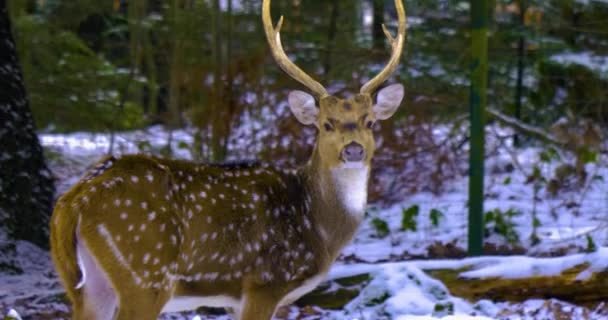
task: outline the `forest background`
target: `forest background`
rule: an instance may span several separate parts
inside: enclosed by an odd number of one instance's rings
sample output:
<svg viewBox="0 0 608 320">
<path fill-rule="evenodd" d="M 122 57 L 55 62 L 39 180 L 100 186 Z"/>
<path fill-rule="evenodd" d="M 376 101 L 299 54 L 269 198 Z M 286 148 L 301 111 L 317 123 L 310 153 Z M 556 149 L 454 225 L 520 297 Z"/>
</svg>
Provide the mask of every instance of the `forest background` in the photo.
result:
<svg viewBox="0 0 608 320">
<path fill-rule="evenodd" d="M 137 152 L 201 161 L 222 162 L 254 159 L 287 167 L 303 163 L 310 154 L 315 133 L 313 128 L 302 128 L 290 114 L 286 104 L 288 91 L 303 88 L 275 66 L 263 35 L 259 0 L 107 0 L 6 0 L 7 7 L 36 134 L 41 136 L 86 134 L 94 144 L 97 136 L 104 137 L 102 154 Z M 533 147 L 540 152 L 539 164 L 527 172 L 515 160 L 506 167 L 488 167 L 490 175 L 499 171 L 525 171 L 528 183 L 534 186 L 529 202 L 571 191 L 585 193 L 591 180 L 605 179 L 589 171 L 589 164 L 601 166 L 607 152 L 605 142 L 608 126 L 608 0 L 493 0 L 489 1 L 488 140 L 487 157 L 498 154 L 498 148 L 508 149 L 514 160 L 519 152 Z M 408 17 L 406 49 L 400 67 L 391 81 L 405 84 L 407 97 L 394 118 L 374 128 L 380 145 L 375 160 L 369 202 L 385 208 L 421 191 L 441 195 L 455 178 L 468 174 L 469 81 L 471 49 L 470 2 L 451 0 L 405 1 Z M 394 30 L 396 22 L 392 1 L 300 0 L 274 1 L 272 10 L 275 20 L 282 14 L 286 22 L 282 30 L 283 43 L 290 57 L 338 96 L 347 97 L 382 68 L 390 52 L 380 25 L 385 23 Z M 19 134 L 13 138 L 15 149 L 6 148 L 9 128 L 21 126 L 8 120 L 0 130 L 0 228 L 12 238 L 23 239 L 47 248 L 48 217 L 54 200 L 95 160 L 91 156 L 77 161 L 66 157 L 61 148 L 48 143 L 44 146 L 40 183 L 25 185 L 23 191 L 6 176 L 19 176 L 21 172 L 11 159 L 21 156 L 20 147 L 39 143 Z M 496 232 L 508 239 L 513 236 L 509 210 L 485 213 L 493 227 L 487 229 L 487 237 Z M 14 251 L 14 246 L 0 236 L 0 253 Z M 383 220 L 373 220 L 378 233 L 385 233 Z M 577 203 L 564 202 L 562 206 L 576 211 Z M 11 264 L 0 261 L 0 268 L 12 269 Z M 163 141 L 158 143 L 157 131 L 163 131 Z M 30 195 L 42 189 L 42 199 Z M 608 202 L 605 192 L 601 198 L 589 200 Z M 31 200 L 35 202 L 31 208 L 20 204 Z M 507 253 L 519 252 L 511 246 Z M 488 192 L 487 199 L 498 196 Z"/>
<path fill-rule="evenodd" d="M 262 29 L 260 0 L 107 0 L 0 0 L 0 40 L 0 87 L 4 90 L 0 96 L 0 149 L 0 272 L 13 275 L 20 273 L 18 238 L 48 249 L 48 221 L 54 200 L 71 186 L 101 155 L 138 152 L 201 162 L 256 160 L 289 167 L 304 163 L 311 151 L 316 130 L 299 126 L 286 105 L 289 90 L 304 88 L 283 73 L 272 60 Z M 486 145 L 486 202 L 491 204 L 484 215 L 485 254 L 524 253 L 541 257 L 595 251 L 608 243 L 606 212 L 608 105 L 608 0 L 496 0 L 488 1 L 489 33 Z M 370 212 L 353 246 L 346 249 L 339 263 L 400 261 L 410 258 L 464 257 L 466 214 L 468 200 L 459 193 L 469 169 L 469 85 L 471 49 L 470 2 L 451 0 L 404 1 L 408 16 L 406 49 L 393 81 L 405 84 L 406 98 L 395 117 L 374 127 L 378 142 L 370 191 Z M 381 26 L 382 22 L 394 31 L 397 17 L 391 0 L 274 0 L 272 10 L 275 19 L 284 14 L 283 43 L 290 57 L 337 96 L 348 97 L 382 68 L 390 53 Z M 9 58 L 10 42 L 5 41 L 8 20 L 9 16 L 19 64 Z M 62 295 L 55 278 L 50 275 L 52 296 Z M 15 85 L 21 78 L 16 65 L 22 70 L 24 90 Z M 39 274 L 52 270 L 48 260 Z"/>
<path fill-rule="evenodd" d="M 116 153 L 115 133 L 160 125 L 168 129 L 191 128 L 192 140 L 178 144 L 195 161 L 216 161 L 254 159 L 292 165 L 306 160 L 315 131 L 301 128 L 286 110 L 286 93 L 301 86 L 282 73 L 271 60 L 259 20 L 260 2 L 243 0 L 103 1 L 20 0 L 7 2 L 34 121 L 40 133 L 96 132 L 112 134 L 107 153 Z M 488 98 L 491 121 L 505 121 L 525 135 L 515 137 L 515 145 L 537 143 L 571 149 L 583 163 L 597 159 L 598 141 L 607 128 L 608 48 L 608 2 L 600 0 L 580 0 L 522 1 L 490 1 L 489 66 Z M 443 123 L 454 133 L 467 128 L 470 43 L 469 2 L 445 0 L 405 1 L 409 18 L 406 52 L 394 81 L 407 85 L 406 98 L 395 119 L 376 129 L 382 144 L 375 163 L 376 177 L 383 172 L 398 176 L 390 184 L 374 184 L 371 201 L 392 201 L 423 188 L 439 193 L 444 182 L 463 170 L 460 154 L 466 151 L 468 136 L 454 134 L 438 142 L 432 131 Z M 380 23 L 396 24 L 391 1 L 298 0 L 273 2 L 273 13 L 286 15 L 283 40 L 290 56 L 339 96 L 348 96 L 384 65 L 389 53 Z M 172 147 L 157 148 L 143 138 L 136 141 L 141 152 L 171 156 Z M 45 156 L 51 160 L 58 155 L 48 148 Z M 429 154 L 434 161 L 419 161 Z M 172 143 L 170 133 L 166 146 Z"/>
</svg>

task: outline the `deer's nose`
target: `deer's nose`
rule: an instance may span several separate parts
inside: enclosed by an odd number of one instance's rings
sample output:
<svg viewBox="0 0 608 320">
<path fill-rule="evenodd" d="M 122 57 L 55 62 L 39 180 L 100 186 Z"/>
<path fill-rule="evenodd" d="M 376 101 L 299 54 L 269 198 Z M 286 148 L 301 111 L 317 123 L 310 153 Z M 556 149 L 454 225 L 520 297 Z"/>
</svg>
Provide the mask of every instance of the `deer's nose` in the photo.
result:
<svg viewBox="0 0 608 320">
<path fill-rule="evenodd" d="M 342 152 L 342 157 L 344 161 L 351 162 L 358 162 L 363 160 L 365 155 L 365 152 L 363 146 L 355 142 L 352 142 L 347 145 L 344 148 Z"/>
</svg>

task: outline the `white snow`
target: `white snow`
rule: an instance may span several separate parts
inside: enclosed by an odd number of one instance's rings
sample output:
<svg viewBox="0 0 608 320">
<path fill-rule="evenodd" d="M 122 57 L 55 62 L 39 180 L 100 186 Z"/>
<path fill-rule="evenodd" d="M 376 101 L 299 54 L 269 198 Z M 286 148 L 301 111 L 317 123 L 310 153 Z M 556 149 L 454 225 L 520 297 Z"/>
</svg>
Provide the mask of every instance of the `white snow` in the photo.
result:
<svg viewBox="0 0 608 320">
<path fill-rule="evenodd" d="M 456 260 L 418 260 L 401 262 L 374 264 L 335 264 L 328 275 L 327 280 L 344 278 L 362 274 L 370 274 L 373 280 L 363 288 L 360 295 L 347 305 L 343 311 L 331 313 L 335 319 L 343 319 L 357 315 L 367 319 L 378 319 L 385 315 L 390 319 L 436 319 L 433 314 L 442 319 L 451 319 L 447 317 L 441 317 L 435 309 L 437 305 L 452 305 L 454 319 L 493 319 L 509 305 L 485 300 L 472 304 L 459 298 L 451 296 L 447 288 L 440 282 L 426 275 L 422 270 L 446 269 L 458 270 L 468 266 L 473 266 L 473 270 L 460 272 L 459 277 L 468 278 L 525 278 L 557 275 L 573 267 L 588 264 L 587 268 L 575 278 L 582 280 L 587 278 L 591 272 L 605 270 L 608 266 L 608 248 L 604 247 L 593 253 L 551 258 L 535 258 L 520 256 L 498 257 L 481 257 Z M 530 300 L 523 304 L 529 309 L 539 310 L 548 302 L 544 300 Z M 511 319 L 551 319 L 553 318 L 531 317 L 518 318 Z M 564 304 L 567 308 L 577 308 L 575 306 Z M 579 319 L 587 319 L 581 314 Z"/>
<path fill-rule="evenodd" d="M 495 146 L 493 140 L 496 135 L 508 136 L 508 130 L 490 127 L 487 131 L 488 137 L 488 150 L 493 153 L 486 158 L 485 194 L 484 211 L 512 212 L 513 216 L 510 221 L 519 240 L 516 244 L 524 248 L 531 254 L 540 254 L 559 251 L 576 253 L 587 246 L 587 235 L 598 246 L 608 246 L 608 222 L 606 215 L 608 180 L 608 156 L 602 154 L 596 163 L 587 164 L 585 168 L 589 179 L 580 186 L 572 185 L 555 196 L 548 192 L 547 185 L 555 176 L 555 170 L 561 165 L 574 164 L 575 160 L 566 154 L 560 155 L 561 159 L 548 162 L 541 160 L 542 149 L 532 147 L 518 150 L 513 149 L 509 146 Z M 412 194 L 401 202 L 386 208 L 371 205 L 368 209 L 370 218 L 377 218 L 387 223 L 390 233 L 384 237 L 380 236 L 369 218 L 365 220 L 354 240 L 343 252 L 343 256 L 366 262 L 379 262 L 412 257 L 424 257 L 429 255 L 429 248 L 434 245 L 451 245 L 462 250 L 466 249 L 468 209 L 468 176 L 459 176 L 450 181 L 443 181 L 445 192 L 438 195 L 430 192 L 421 192 Z M 413 206 L 419 206 L 419 215 L 415 217 L 416 231 L 402 231 L 403 210 Z M 504 237 L 495 234 L 487 240 L 501 246 L 510 246 Z M 536 167 L 545 181 L 541 181 L 536 184 L 528 180 Z M 433 225 L 432 210 L 440 213 L 437 225 Z M 534 230 L 533 216 L 535 212 L 540 226 Z M 531 237 L 535 233 L 540 242 L 536 245 L 532 245 Z"/>
<path fill-rule="evenodd" d="M 584 51 L 580 52 L 572 52 L 562 53 L 556 54 L 550 57 L 551 60 L 558 63 L 567 65 L 570 64 L 576 64 L 584 66 L 597 73 L 604 78 L 608 77 L 608 56 L 600 56 L 593 52 L 589 51 Z M 608 0 L 604 0 L 604 2 L 608 3 Z"/>
<path fill-rule="evenodd" d="M 11 308 L 7 314 L 7 317 L 11 317 L 15 319 L 13 320 L 22 320 L 22 319 L 19 314 L 18 314 L 16 310 L 12 309 Z"/>
<path fill-rule="evenodd" d="M 46 312 L 67 312 L 68 308 L 59 298 L 64 292 L 54 271 L 49 253 L 28 242 L 22 241 L 17 241 L 14 254 L 8 254 L 13 257 L 1 257 L 4 258 L 12 258 L 23 272 L 18 274 L 5 274 L 0 271 L 0 319 L 5 312 L 11 312 L 25 317 L 42 310 Z M 5 235 L 0 230 L 0 246 L 6 239 Z M 18 319 L 21 318 L 13 316 Z"/>
<path fill-rule="evenodd" d="M 405 264 L 387 264 L 375 271 L 372 280 L 353 301 L 346 305 L 343 312 L 335 313 L 341 318 L 348 318 L 353 315 L 359 315 L 366 319 L 377 319 L 387 315 L 391 320 L 399 317 L 439 315 L 447 315 L 436 311 L 437 305 L 452 306 L 456 315 L 468 315 L 474 312 L 470 304 L 461 299 L 450 296 L 446 287 L 440 282 L 428 276 L 418 268 Z"/>
<path fill-rule="evenodd" d="M 608 269 L 608 247 L 601 247 L 595 252 L 547 258 L 538 258 L 523 256 L 489 256 L 460 259 L 428 260 L 415 260 L 400 262 L 392 262 L 376 264 L 363 263 L 359 264 L 344 264 L 338 263 L 333 266 L 327 276 L 328 280 L 350 277 L 361 274 L 370 273 L 387 272 L 391 273 L 396 268 L 410 267 L 427 270 L 449 269 L 458 270 L 468 266 L 473 266 L 472 270 L 462 272 L 459 276 L 467 278 L 496 278 L 513 279 L 557 275 L 576 266 L 587 264 L 588 266 L 580 275 L 586 274 L 590 271 L 595 272 Z"/>
</svg>

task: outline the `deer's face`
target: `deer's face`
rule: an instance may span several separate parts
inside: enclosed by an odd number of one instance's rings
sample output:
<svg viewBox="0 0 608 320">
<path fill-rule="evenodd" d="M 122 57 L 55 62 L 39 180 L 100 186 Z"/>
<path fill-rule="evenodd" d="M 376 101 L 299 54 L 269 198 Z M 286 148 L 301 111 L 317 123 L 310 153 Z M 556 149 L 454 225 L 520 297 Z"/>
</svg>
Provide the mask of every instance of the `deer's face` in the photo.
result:
<svg viewBox="0 0 608 320">
<path fill-rule="evenodd" d="M 375 105 L 370 96 L 366 94 L 358 94 L 349 99 L 340 99 L 333 96 L 321 97 L 318 108 L 312 96 L 301 91 L 293 91 L 289 97 L 289 104 L 292 111 L 298 120 L 305 125 L 316 125 L 319 131 L 317 145 L 318 152 L 323 164 L 327 168 L 361 168 L 369 166 L 374 153 L 375 145 L 373 130 L 375 121 L 386 119 L 393 115 L 400 104 L 404 94 L 402 85 L 396 84 L 387 87 L 379 91 Z"/>
</svg>

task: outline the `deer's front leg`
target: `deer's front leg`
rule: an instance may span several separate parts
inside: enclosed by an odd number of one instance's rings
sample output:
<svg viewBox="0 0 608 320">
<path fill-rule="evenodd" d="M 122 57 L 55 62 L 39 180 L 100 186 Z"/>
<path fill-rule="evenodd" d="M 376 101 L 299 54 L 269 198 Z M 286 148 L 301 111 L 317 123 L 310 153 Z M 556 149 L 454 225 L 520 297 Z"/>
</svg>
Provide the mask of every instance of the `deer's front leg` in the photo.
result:
<svg viewBox="0 0 608 320">
<path fill-rule="evenodd" d="M 236 319 L 241 320 L 271 320 L 277 308 L 280 299 L 277 295 L 272 293 L 272 288 L 268 287 L 261 288 L 260 286 L 256 288 L 253 288 L 246 291 L 244 297 L 243 306 L 240 313 L 240 317 L 237 316 Z"/>
<path fill-rule="evenodd" d="M 160 295 L 152 290 L 144 292 L 139 292 L 135 300 L 133 296 L 127 295 L 121 297 L 119 306 L 116 312 L 114 320 L 132 320 L 136 319 L 141 320 L 156 320 L 161 311 L 162 307 L 166 303 L 167 299 L 163 294 Z"/>
</svg>

